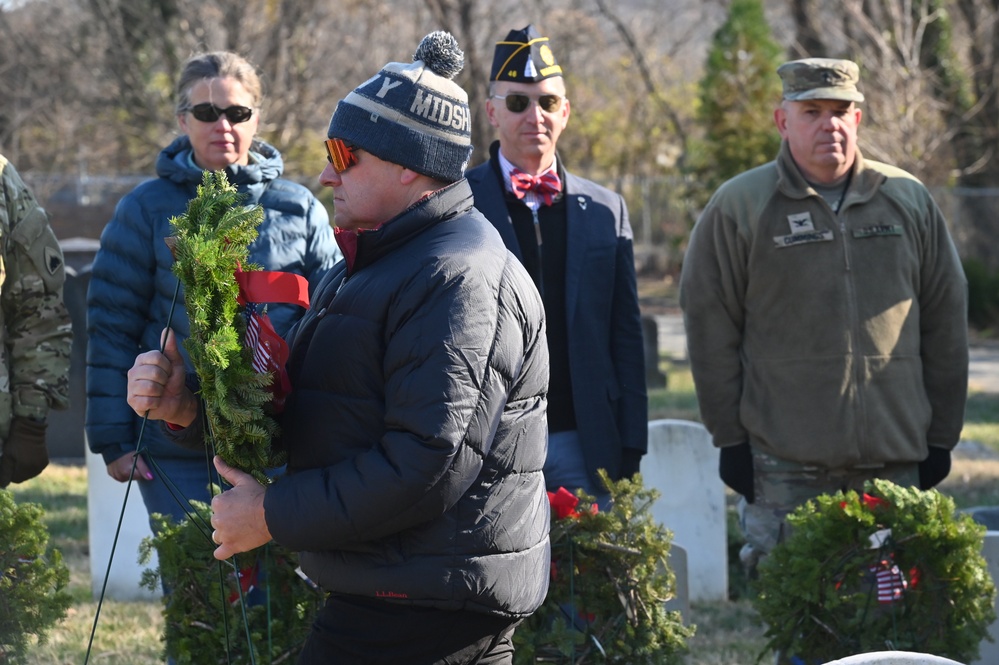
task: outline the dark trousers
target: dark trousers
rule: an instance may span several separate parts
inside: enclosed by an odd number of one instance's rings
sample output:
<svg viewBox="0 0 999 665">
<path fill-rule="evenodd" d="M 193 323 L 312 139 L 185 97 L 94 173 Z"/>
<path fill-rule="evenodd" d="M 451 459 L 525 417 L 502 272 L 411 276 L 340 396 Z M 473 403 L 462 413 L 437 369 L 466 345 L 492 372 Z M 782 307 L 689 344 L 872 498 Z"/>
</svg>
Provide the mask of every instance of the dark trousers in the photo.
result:
<svg viewBox="0 0 999 665">
<path fill-rule="evenodd" d="M 317 617 L 298 660 L 299 665 L 512 665 L 514 652 L 512 635 L 519 620 L 466 611 L 449 611 L 405 605 L 369 599 L 331 595 Z"/>
</svg>

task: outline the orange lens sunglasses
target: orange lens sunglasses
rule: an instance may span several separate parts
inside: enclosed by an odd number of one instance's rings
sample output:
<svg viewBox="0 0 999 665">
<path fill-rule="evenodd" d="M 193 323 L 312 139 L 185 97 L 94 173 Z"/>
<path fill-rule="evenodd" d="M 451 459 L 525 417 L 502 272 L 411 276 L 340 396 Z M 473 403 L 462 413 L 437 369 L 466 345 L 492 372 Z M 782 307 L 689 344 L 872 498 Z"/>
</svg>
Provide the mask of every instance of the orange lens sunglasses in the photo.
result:
<svg viewBox="0 0 999 665">
<path fill-rule="evenodd" d="M 330 138 L 325 140 L 325 144 L 329 162 L 333 165 L 334 170 L 340 175 L 349 168 L 357 163 L 357 157 L 354 152 L 355 148 L 354 146 L 338 138 Z"/>
</svg>

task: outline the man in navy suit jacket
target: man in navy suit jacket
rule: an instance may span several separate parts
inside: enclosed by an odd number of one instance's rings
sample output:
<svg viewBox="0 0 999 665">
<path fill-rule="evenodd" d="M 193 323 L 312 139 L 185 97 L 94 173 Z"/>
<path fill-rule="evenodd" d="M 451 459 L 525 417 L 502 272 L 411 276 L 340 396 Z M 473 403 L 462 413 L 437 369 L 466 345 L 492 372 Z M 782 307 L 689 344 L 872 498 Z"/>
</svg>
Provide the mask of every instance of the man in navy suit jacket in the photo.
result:
<svg viewBox="0 0 999 665">
<path fill-rule="evenodd" d="M 631 230 L 623 197 L 590 181 L 568 173 L 556 153 L 556 143 L 571 114 L 561 70 L 547 41 L 532 25 L 513 31 L 496 45 L 486 107 L 491 125 L 497 128 L 499 139 L 491 145 L 489 161 L 465 173 L 479 209 L 499 231 L 509 249 L 523 262 L 544 299 L 551 367 L 548 411 L 549 451 L 544 470 L 549 491 L 581 488 L 605 506 L 609 496 L 596 474 L 602 467 L 615 480 L 638 473 L 641 459 L 647 449 L 647 398 L 644 369 L 644 355 Z"/>
</svg>

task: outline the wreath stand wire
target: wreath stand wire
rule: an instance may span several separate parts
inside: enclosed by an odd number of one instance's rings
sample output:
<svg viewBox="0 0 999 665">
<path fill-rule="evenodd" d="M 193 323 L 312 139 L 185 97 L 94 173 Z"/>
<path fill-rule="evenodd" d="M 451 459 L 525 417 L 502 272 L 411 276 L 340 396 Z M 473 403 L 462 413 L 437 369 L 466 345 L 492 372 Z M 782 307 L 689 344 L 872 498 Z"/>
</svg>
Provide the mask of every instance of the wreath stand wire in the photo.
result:
<svg viewBox="0 0 999 665">
<path fill-rule="evenodd" d="M 133 482 L 138 455 L 144 453 L 159 475 L 164 481 L 171 496 L 184 511 L 186 516 L 198 529 L 207 541 L 211 541 L 210 528 L 196 511 L 189 510 L 190 505 L 163 469 L 143 445 L 144 434 L 148 419 L 148 410 L 142 420 L 132 463 L 109 557 L 84 660 L 85 665 L 89 662 L 117 546 L 123 522 L 128 499 Z M 225 580 L 223 566 L 227 565 L 238 572 L 235 556 L 229 561 L 217 561 L 220 589 L 220 601 L 224 609 L 225 598 L 224 594 Z M 249 625 L 242 586 L 237 582 L 236 586 L 242 611 L 244 628 L 248 646 L 253 643 Z M 226 652 L 227 662 L 231 662 L 229 646 L 231 642 L 227 613 L 222 610 L 222 615 L 227 648 Z M 207 436 L 206 464 L 209 469 L 209 478 L 212 478 L 211 460 L 214 455 L 214 443 L 211 436 Z M 170 328 L 180 289 L 180 283 L 178 279 L 165 328 Z M 269 582 L 266 591 L 269 616 L 270 610 L 270 591 Z M 251 664 L 256 662 L 252 648 L 247 650 L 251 660 Z M 268 631 L 268 642 L 272 638 Z M 162 343 L 159 351 L 163 351 Z"/>
<path fill-rule="evenodd" d="M 143 449 L 142 445 L 143 437 L 148 420 L 148 410 L 142 420 L 132 464 L 127 482 L 124 496 L 116 528 L 101 590 L 84 660 L 84 664 L 88 664 L 103 604 L 120 533 L 124 519 L 125 510 L 133 481 L 138 455 Z M 169 328 L 176 305 L 180 285 L 178 281 L 173 297 L 170 310 L 168 315 L 167 328 Z M 162 352 L 162 342 L 160 350 Z"/>
</svg>

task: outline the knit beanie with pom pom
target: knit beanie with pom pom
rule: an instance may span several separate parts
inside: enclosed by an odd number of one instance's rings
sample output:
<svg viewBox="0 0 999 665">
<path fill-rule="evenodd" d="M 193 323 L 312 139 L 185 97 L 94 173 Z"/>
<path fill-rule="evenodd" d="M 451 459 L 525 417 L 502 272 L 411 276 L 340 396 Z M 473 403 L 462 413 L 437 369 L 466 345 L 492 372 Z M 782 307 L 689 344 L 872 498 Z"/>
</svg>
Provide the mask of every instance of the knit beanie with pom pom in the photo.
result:
<svg viewBox="0 0 999 665">
<path fill-rule="evenodd" d="M 470 119 L 467 93 L 451 79 L 464 67 L 464 55 L 451 33 L 437 31 L 424 37 L 417 49 L 410 64 L 392 62 L 385 65 L 379 73 L 355 89 L 337 104 L 328 129 L 328 137 L 342 140 L 387 161 L 404 166 L 419 173 L 449 183 L 462 178 L 472 152 Z"/>
</svg>

